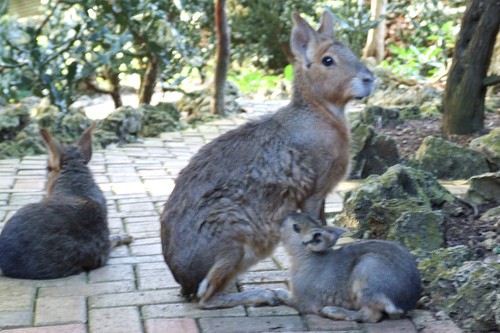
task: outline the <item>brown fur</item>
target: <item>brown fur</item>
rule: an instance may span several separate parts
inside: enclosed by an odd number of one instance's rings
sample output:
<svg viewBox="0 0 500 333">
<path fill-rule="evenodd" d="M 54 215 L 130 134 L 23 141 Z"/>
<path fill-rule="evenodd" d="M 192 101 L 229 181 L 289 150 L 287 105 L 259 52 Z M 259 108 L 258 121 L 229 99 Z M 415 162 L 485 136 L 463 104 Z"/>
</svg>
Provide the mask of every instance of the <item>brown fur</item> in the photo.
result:
<svg viewBox="0 0 500 333">
<path fill-rule="evenodd" d="M 325 11 L 319 32 L 314 31 L 297 13 L 293 17 L 295 25 L 292 33 L 291 44 L 296 59 L 292 102 L 270 116 L 246 124 L 219 137 L 201 149 L 181 172 L 161 217 L 161 232 L 164 257 L 176 280 L 180 283 L 185 294 L 199 293 L 202 307 L 225 307 L 237 303 L 234 297 L 224 303 L 224 297 L 218 296 L 216 301 L 208 301 L 217 293 L 221 292 L 232 279 L 258 261 L 270 255 L 280 238 L 280 224 L 288 213 L 300 210 L 324 221 L 324 198 L 347 173 L 349 166 L 349 132 L 344 112 L 345 104 L 351 99 L 367 96 L 371 91 L 374 77 L 347 47 L 333 38 L 333 16 Z M 325 57 L 335 58 L 335 65 L 327 67 L 322 63 Z M 256 298 L 254 292 L 247 300 Z"/>
</svg>

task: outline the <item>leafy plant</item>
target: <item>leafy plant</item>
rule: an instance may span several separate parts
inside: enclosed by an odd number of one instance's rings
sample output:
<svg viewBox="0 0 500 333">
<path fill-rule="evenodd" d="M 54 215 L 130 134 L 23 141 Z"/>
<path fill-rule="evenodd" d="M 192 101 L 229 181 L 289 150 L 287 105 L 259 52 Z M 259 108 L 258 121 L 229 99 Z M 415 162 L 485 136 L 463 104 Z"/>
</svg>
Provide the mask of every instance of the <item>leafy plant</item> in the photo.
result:
<svg viewBox="0 0 500 333">
<path fill-rule="evenodd" d="M 407 47 L 396 46 L 395 44 L 390 44 L 391 52 L 394 56 L 391 62 L 386 60 L 382 62 L 382 66 L 390 67 L 392 71 L 396 74 L 415 77 L 419 79 L 427 77 L 434 77 L 444 74 L 448 63 L 448 51 L 454 47 L 455 41 L 455 35 L 457 28 L 451 20 L 443 24 L 441 28 L 433 26 L 431 28 L 438 31 L 437 34 L 426 37 L 430 46 L 417 46 L 411 45 Z"/>
<path fill-rule="evenodd" d="M 78 97 L 77 88 L 84 77 L 90 75 L 89 67 L 79 61 L 83 55 L 85 49 L 79 46 L 79 41 L 86 26 L 85 22 L 71 15 L 63 16 L 67 7 L 62 5 L 62 1 L 58 1 L 55 5 L 48 7 L 45 19 L 38 26 L 31 23 L 22 24 L 2 16 L 0 35 L 1 45 L 0 72 L 10 78 L 8 92 L 4 91 L 3 96 L 8 101 L 15 100 L 23 97 L 28 89 L 33 95 L 41 97 L 48 97 L 52 104 L 56 105 L 60 110 L 65 111 Z M 25 93 L 20 94 L 12 93 L 22 91 Z M 57 16 L 64 19 L 56 20 Z"/>
<path fill-rule="evenodd" d="M 43 20 L 39 23 L 33 20 L 23 24 L 9 18 L 3 6 L 3 14 L 0 18 L 0 68 L 1 82 L 0 102 L 5 103 L 17 100 L 26 94 L 26 90 L 37 96 L 46 97 L 62 111 L 67 111 L 69 106 L 83 93 L 81 89 L 83 85 L 99 93 L 110 93 L 119 105 L 119 86 L 124 74 L 137 74 L 141 77 L 140 102 L 149 103 L 154 88 L 158 80 L 167 81 L 185 65 L 196 65 L 197 57 L 193 55 L 197 48 L 189 43 L 176 29 L 177 25 L 190 24 L 189 14 L 185 20 L 180 19 L 183 8 L 183 1 L 121 0 L 110 2 L 106 0 L 54 0 L 48 2 Z"/>
<path fill-rule="evenodd" d="M 310 16 L 314 16 L 314 7 L 317 1 L 311 0 L 263 0 L 259 1 L 251 0 L 239 0 L 232 3 L 228 8 L 231 30 L 232 28 L 232 45 L 233 59 L 240 63 L 250 59 L 252 65 L 258 68 L 270 70 L 276 70 L 280 71 L 288 64 L 293 63 L 293 56 L 290 49 L 289 44 L 290 33 L 293 26 L 291 16 L 294 11 Z"/>
<path fill-rule="evenodd" d="M 272 90 L 278 88 L 281 81 L 284 79 L 291 83 L 293 80 L 293 65 L 287 65 L 284 69 L 283 75 L 265 75 L 262 71 L 246 69 L 241 69 L 240 73 L 229 73 L 228 78 L 236 83 L 239 87 L 242 92 L 246 93 L 255 92 L 262 88 L 267 88 Z"/>
<path fill-rule="evenodd" d="M 366 41 L 368 30 L 376 27 L 380 21 L 375 20 L 371 20 L 371 15 L 369 6 L 359 4 L 359 1 L 347 0 L 343 1 L 325 1 L 326 7 L 331 9 L 335 19 L 335 34 L 337 38 L 347 44 L 356 55 L 360 56 Z M 318 6 L 317 11 L 323 11 L 323 6 Z"/>
<path fill-rule="evenodd" d="M 278 76 L 274 75 L 265 75 L 260 71 L 252 71 L 247 69 L 243 69 L 239 74 L 228 75 L 228 79 L 234 81 L 239 87 L 241 91 L 246 93 L 251 92 L 255 92 L 260 88 L 264 88 L 275 89 L 282 78 Z"/>
</svg>

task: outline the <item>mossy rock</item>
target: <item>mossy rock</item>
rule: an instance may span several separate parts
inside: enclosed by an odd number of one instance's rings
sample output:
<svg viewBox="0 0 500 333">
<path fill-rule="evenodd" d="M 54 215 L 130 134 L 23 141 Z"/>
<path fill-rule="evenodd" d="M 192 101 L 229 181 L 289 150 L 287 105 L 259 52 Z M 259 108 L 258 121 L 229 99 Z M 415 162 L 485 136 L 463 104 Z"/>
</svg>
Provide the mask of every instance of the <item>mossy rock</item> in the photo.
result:
<svg viewBox="0 0 500 333">
<path fill-rule="evenodd" d="M 185 95 L 177 102 L 177 106 L 181 112 L 185 112 L 187 115 L 187 122 L 192 125 L 217 119 L 220 119 L 220 116 L 210 114 L 211 88 L 204 88 L 189 93 Z M 225 96 L 225 111 L 226 115 L 232 115 L 243 112 L 236 100 L 240 95 L 238 86 L 231 80 L 226 81 Z"/>
<path fill-rule="evenodd" d="M 437 181 L 431 174 L 398 164 L 389 168 L 382 176 L 370 176 L 351 191 L 346 194 L 343 212 L 335 219 L 340 226 L 359 229 L 363 232 L 368 232 L 372 237 L 382 238 L 386 236 L 392 224 L 398 218 L 406 211 L 429 211 L 441 208 L 445 202 L 454 202 L 455 198 L 443 187 Z"/>
<path fill-rule="evenodd" d="M 421 116 L 423 117 L 432 118 L 442 118 L 442 105 L 441 100 L 436 100 L 438 101 L 430 101 L 423 103 L 420 107 Z"/>
<path fill-rule="evenodd" d="M 26 104 L 14 104 L 0 109 L 0 143 L 9 140 L 13 140 L 17 134 L 26 126 L 30 123 L 30 106 Z"/>
<path fill-rule="evenodd" d="M 490 203 L 500 203 L 500 171 L 495 173 L 486 173 L 481 175 L 475 176 L 469 179 L 470 186 L 465 196 L 467 199 L 472 201 L 477 204 Z"/>
<path fill-rule="evenodd" d="M 475 261 L 469 261 L 474 259 L 473 251 L 464 245 L 427 252 L 422 250 L 412 251 L 418 263 L 424 293 L 429 295 L 436 309 L 442 310 L 460 324 L 465 331 L 480 332 L 494 330 L 500 328 L 495 321 L 495 317 L 499 312 L 500 303 L 497 299 L 498 290 L 500 290 L 500 265 Z"/>
<path fill-rule="evenodd" d="M 15 139 L 18 146 L 20 150 L 24 152 L 24 155 L 28 155 L 43 154 L 47 153 L 47 149 L 44 143 L 40 134 L 40 128 L 36 123 L 32 123 L 19 132 Z"/>
<path fill-rule="evenodd" d="M 481 332 L 496 331 L 500 328 L 495 317 L 500 311 L 499 307 L 500 303 L 497 299 L 500 288 L 500 264 L 487 263 L 476 261 L 471 261 L 465 263 L 459 268 L 452 271 L 451 273 L 440 278 L 440 281 L 444 288 L 454 291 L 443 298 L 443 302 L 435 305 L 460 323 L 461 328 L 468 332 Z"/>
<path fill-rule="evenodd" d="M 388 136 L 376 132 L 372 126 L 368 126 L 358 121 L 353 123 L 351 129 L 352 137 L 350 151 L 350 155 L 353 162 L 350 178 L 365 178 L 370 175 L 377 174 L 379 175 L 385 172 L 389 167 L 399 163 L 400 158 L 396 143 L 394 139 Z"/>
<path fill-rule="evenodd" d="M 112 143 L 129 143 L 136 142 L 141 132 L 141 122 L 142 112 L 137 108 L 129 106 L 122 106 L 111 113 L 101 122 L 94 135 L 102 145 L 104 147 Z"/>
<path fill-rule="evenodd" d="M 474 259 L 474 254 L 467 246 L 463 245 L 452 247 L 438 249 L 430 252 L 420 249 L 412 251 L 417 261 L 424 290 L 432 296 L 436 293 L 439 287 L 439 280 L 441 276 L 445 276 L 445 273 L 451 269 L 460 267 L 463 263 Z"/>
<path fill-rule="evenodd" d="M 92 121 L 86 115 L 82 109 L 69 108 L 67 112 L 62 112 L 55 106 L 42 102 L 42 103 L 32 108 L 32 115 L 33 121 L 37 123 L 39 128 L 45 128 L 61 143 L 66 144 L 70 144 L 75 142 L 87 128 L 91 125 Z"/>
<path fill-rule="evenodd" d="M 164 132 L 170 132 L 184 128 L 180 119 L 180 112 L 176 105 L 172 103 L 167 103 L 161 102 L 154 106 L 144 104 L 139 107 L 142 114 L 141 121 L 142 126 L 141 131 L 141 135 L 145 137 L 155 137 Z"/>
<path fill-rule="evenodd" d="M 432 251 L 441 248 L 444 242 L 444 224 L 445 218 L 443 213 L 439 211 L 408 211 L 401 214 L 391 226 L 388 234 L 387 239 L 396 241 L 404 245 L 410 250 L 414 250 L 421 249 L 425 251 Z"/>
<path fill-rule="evenodd" d="M 444 179 L 466 179 L 479 174 L 485 173 L 490 171 L 486 159 L 482 153 L 469 148 L 460 146 L 456 144 L 438 137 L 429 136 L 424 139 L 415 156 L 415 161 L 417 161 L 422 169 L 432 173 L 436 177 Z"/>
<path fill-rule="evenodd" d="M 431 86 L 422 86 L 414 79 L 409 78 L 391 73 L 389 69 L 378 66 L 378 67 L 371 69 L 377 77 L 374 93 L 368 98 L 367 103 L 379 105 L 383 107 L 390 107 L 412 105 L 416 105 L 420 106 L 427 102 L 435 104 L 439 104 L 441 100 L 441 95 L 436 89 Z"/>
<path fill-rule="evenodd" d="M 18 158 L 29 155 L 42 154 L 47 152 L 46 148 L 41 138 L 40 133 L 40 129 L 36 123 L 31 123 L 20 131 L 13 140 L 11 140 L 0 143 L 0 158 L 10 158 L 14 157 Z"/>
<path fill-rule="evenodd" d="M 400 115 L 400 116 L 403 120 L 410 119 L 421 119 L 422 117 L 420 106 L 416 105 L 408 105 L 406 106 L 400 107 L 398 108 Z"/>
<path fill-rule="evenodd" d="M 362 110 L 361 115 L 362 122 L 369 125 L 380 126 L 390 126 L 392 127 L 402 123 L 404 120 L 400 117 L 400 113 L 398 109 L 394 108 L 385 108 L 380 106 L 374 105 L 366 106 L 364 110 Z"/>
<path fill-rule="evenodd" d="M 497 170 L 500 169 L 500 127 L 490 130 L 490 133 L 473 140 L 471 142 L 469 146 L 474 149 L 482 149 L 491 159 L 495 166 Z"/>
</svg>

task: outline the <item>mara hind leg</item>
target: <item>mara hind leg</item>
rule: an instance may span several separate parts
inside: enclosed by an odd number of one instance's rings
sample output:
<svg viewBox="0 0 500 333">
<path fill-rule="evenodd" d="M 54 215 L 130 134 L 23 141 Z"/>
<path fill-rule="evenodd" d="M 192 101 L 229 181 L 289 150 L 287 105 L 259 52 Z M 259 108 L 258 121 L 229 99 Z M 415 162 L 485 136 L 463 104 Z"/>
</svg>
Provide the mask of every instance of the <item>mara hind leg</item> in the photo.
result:
<svg viewBox="0 0 500 333">
<path fill-rule="evenodd" d="M 249 291 L 233 293 L 216 293 L 211 298 L 206 301 L 200 301 L 200 307 L 203 309 L 209 309 L 228 308 L 240 305 L 255 306 L 261 306 L 265 305 L 272 306 L 276 306 L 282 304 L 276 296 L 275 292 L 271 290 L 258 289 Z"/>
<path fill-rule="evenodd" d="M 133 237 L 127 234 L 121 234 L 117 235 L 110 235 L 109 237 L 110 245 L 110 249 L 112 249 L 118 246 L 122 245 L 129 244 L 133 241 Z"/>
<path fill-rule="evenodd" d="M 197 295 L 200 299 L 199 305 L 203 309 L 230 308 L 239 305 L 276 305 L 279 303 L 273 291 L 268 290 L 254 290 L 245 292 L 233 293 L 227 293 L 223 292 L 224 288 L 234 279 L 239 272 L 246 270 L 247 265 L 244 260 L 244 248 L 238 247 L 225 252 L 217 262 L 212 267 L 207 275 L 200 284 Z"/>
<path fill-rule="evenodd" d="M 232 251 L 225 251 L 221 253 L 215 263 L 210 269 L 205 278 L 203 279 L 198 288 L 197 295 L 200 299 L 200 306 L 207 302 L 214 294 L 220 292 L 233 280 L 237 273 L 237 269 L 243 257 L 243 252 L 242 247 L 232 248 Z"/>
</svg>

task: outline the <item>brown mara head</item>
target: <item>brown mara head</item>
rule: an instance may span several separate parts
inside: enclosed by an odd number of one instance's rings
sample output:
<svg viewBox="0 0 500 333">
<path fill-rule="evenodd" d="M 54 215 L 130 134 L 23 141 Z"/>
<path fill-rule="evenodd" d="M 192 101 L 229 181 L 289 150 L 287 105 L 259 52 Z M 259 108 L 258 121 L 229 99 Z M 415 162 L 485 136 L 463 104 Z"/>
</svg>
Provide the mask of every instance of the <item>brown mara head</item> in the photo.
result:
<svg viewBox="0 0 500 333">
<path fill-rule="evenodd" d="M 316 32 L 297 12 L 292 15 L 294 26 L 291 35 L 291 49 L 296 59 L 294 85 L 294 99 L 302 97 L 311 103 L 315 101 L 326 105 L 329 109 L 333 107 L 342 108 L 350 99 L 358 99 L 368 96 L 372 90 L 375 77 L 358 59 L 350 49 L 335 39 L 333 25 L 333 14 L 324 10 L 319 28 Z"/>
</svg>

